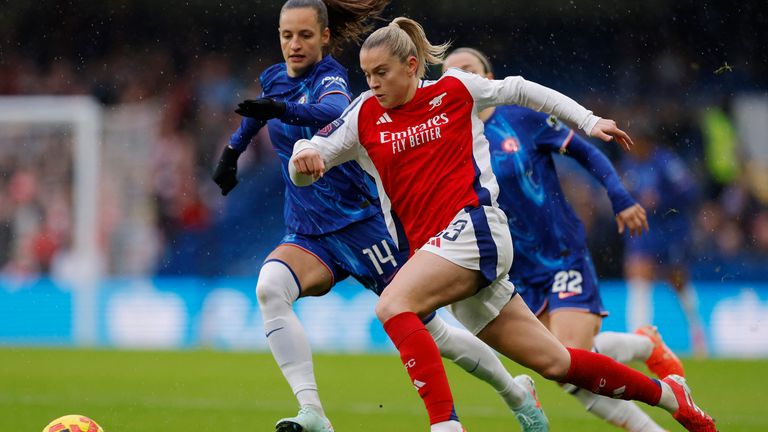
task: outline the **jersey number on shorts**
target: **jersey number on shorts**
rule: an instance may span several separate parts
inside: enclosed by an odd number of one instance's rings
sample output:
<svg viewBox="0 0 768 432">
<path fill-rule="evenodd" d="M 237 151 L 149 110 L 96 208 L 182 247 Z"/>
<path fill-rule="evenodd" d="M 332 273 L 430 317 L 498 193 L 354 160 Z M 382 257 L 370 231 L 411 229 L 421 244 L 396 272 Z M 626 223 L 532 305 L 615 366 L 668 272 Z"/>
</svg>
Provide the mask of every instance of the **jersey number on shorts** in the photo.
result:
<svg viewBox="0 0 768 432">
<path fill-rule="evenodd" d="M 458 237 L 461 232 L 465 229 L 468 223 L 466 220 L 459 220 L 448 226 L 450 228 L 440 232 L 434 237 L 441 237 L 449 241 L 455 241 Z"/>
<path fill-rule="evenodd" d="M 372 262 L 378 273 L 380 276 L 384 273 L 381 265 L 391 261 L 393 267 L 397 267 L 398 264 L 386 240 L 382 240 L 381 243 L 387 255 L 383 254 L 377 244 L 372 245 L 371 248 L 362 249 L 362 252 L 368 256 Z"/>
<path fill-rule="evenodd" d="M 552 293 L 569 293 L 574 295 L 582 293 L 582 282 L 583 280 L 581 272 L 574 270 L 569 270 L 567 271 L 560 271 L 555 274 L 554 281 L 552 288 Z"/>
</svg>

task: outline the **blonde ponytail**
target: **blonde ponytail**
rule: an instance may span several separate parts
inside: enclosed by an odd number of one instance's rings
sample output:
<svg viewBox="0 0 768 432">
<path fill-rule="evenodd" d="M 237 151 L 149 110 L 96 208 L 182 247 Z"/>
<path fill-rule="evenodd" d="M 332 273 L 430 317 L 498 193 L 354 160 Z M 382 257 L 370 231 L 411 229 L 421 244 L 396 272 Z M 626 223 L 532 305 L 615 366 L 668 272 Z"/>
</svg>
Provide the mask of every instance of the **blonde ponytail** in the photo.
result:
<svg viewBox="0 0 768 432">
<path fill-rule="evenodd" d="M 426 66 L 442 63 L 446 52 L 450 46 L 450 43 L 435 45 L 431 44 L 427 38 L 423 28 L 418 22 L 406 17 L 397 17 L 388 26 L 380 28 L 371 34 L 362 45 L 361 49 L 370 49 L 381 46 L 387 47 L 392 55 L 405 62 L 409 56 L 415 56 L 418 61 L 417 76 L 422 79 L 426 73 Z"/>
</svg>

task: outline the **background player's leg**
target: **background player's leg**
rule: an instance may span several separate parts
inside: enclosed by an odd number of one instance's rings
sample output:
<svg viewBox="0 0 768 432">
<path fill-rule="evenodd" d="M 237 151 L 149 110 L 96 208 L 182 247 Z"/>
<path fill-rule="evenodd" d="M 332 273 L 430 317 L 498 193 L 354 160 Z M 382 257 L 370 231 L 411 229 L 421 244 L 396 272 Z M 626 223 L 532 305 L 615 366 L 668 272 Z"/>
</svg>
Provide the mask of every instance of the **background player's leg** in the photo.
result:
<svg viewBox="0 0 768 432">
<path fill-rule="evenodd" d="M 594 338 L 594 346 L 597 352 L 608 356 L 622 363 L 628 363 L 632 361 L 646 361 L 651 354 L 654 346 L 652 341 L 647 337 L 636 334 L 613 332 L 601 332 Z"/>
<path fill-rule="evenodd" d="M 264 328 L 270 350 L 294 393 L 301 407 L 311 406 L 320 416 L 324 416 L 314 375 L 311 349 L 303 328 L 293 310 L 293 304 L 299 296 L 316 295 L 327 291 L 331 286 L 333 279 L 328 269 L 314 256 L 298 248 L 282 245 L 270 254 L 260 272 L 256 288 L 258 300 L 264 323 Z"/>
<path fill-rule="evenodd" d="M 675 290 L 687 320 L 689 326 L 692 345 L 694 354 L 698 357 L 706 357 L 708 350 L 706 340 L 706 336 L 700 315 L 698 311 L 698 296 L 688 277 L 687 272 L 682 266 L 676 266 L 671 269 L 669 277 L 670 283 Z"/>
<path fill-rule="evenodd" d="M 652 282 L 654 279 L 654 265 L 649 259 L 641 256 L 629 256 L 625 263 L 625 274 L 627 281 L 628 296 L 627 301 L 627 328 L 632 331 L 645 325 L 653 324 L 652 293 Z"/>
<path fill-rule="evenodd" d="M 571 385 L 565 385 L 564 389 L 575 397 L 589 412 L 615 426 L 631 432 L 657 432 L 664 430 L 633 402 L 598 395 Z M 586 312 L 558 309 L 552 313 L 546 312 L 541 317 L 542 321 L 548 324 L 550 331 L 566 346 L 579 348 L 587 350 L 592 348 L 595 339 L 595 335 L 601 327 L 602 317 Z M 631 338 L 642 340 L 647 346 L 647 355 L 650 355 L 653 345 L 646 337 L 637 335 L 623 334 Z"/>
</svg>

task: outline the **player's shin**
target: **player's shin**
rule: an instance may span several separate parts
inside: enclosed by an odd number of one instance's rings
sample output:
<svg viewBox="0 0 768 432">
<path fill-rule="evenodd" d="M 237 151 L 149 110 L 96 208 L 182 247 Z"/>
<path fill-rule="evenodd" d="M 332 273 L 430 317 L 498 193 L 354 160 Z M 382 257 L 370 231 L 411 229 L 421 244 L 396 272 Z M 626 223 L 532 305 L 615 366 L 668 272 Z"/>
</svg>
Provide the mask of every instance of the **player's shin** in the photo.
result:
<svg viewBox="0 0 768 432">
<path fill-rule="evenodd" d="M 454 408 L 452 395 L 439 351 L 432 337 L 416 314 L 409 312 L 403 312 L 388 319 L 384 324 L 384 328 L 387 333 L 400 353 L 401 359 L 414 386 L 423 400 L 429 415 L 430 424 L 435 424 L 452 420 L 458 420 Z"/>
<path fill-rule="evenodd" d="M 569 383 L 598 394 L 615 398 L 640 401 L 653 406 L 658 405 L 662 394 L 662 390 L 659 381 L 650 378 L 637 371 L 606 356 L 581 349 L 567 348 L 571 359 L 569 369 L 565 377 L 559 381 Z"/>
<path fill-rule="evenodd" d="M 292 389 L 300 406 L 312 405 L 319 410 L 319 414 L 324 415 L 318 392 L 314 374 L 311 349 L 303 328 L 293 310 L 292 304 L 298 297 L 299 290 L 292 272 L 286 265 L 278 261 L 269 261 L 263 265 L 259 275 L 257 286 L 257 296 L 264 323 L 264 329 L 267 341 L 274 358 Z"/>
</svg>

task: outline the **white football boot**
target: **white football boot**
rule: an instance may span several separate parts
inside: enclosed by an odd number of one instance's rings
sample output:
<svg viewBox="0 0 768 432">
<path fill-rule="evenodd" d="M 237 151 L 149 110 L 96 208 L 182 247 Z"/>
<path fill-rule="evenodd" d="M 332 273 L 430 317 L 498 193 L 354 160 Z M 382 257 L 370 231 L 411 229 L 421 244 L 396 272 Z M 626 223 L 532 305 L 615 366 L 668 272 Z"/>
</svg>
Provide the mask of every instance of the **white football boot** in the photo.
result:
<svg viewBox="0 0 768 432">
<path fill-rule="evenodd" d="M 549 432 L 549 423 L 538 399 L 533 380 L 530 376 L 522 374 L 514 378 L 515 382 L 527 390 L 526 394 L 526 398 L 523 404 L 518 408 L 513 410 L 514 414 L 521 426 L 523 432 Z"/>
<path fill-rule="evenodd" d="M 276 423 L 275 432 L 335 432 L 328 418 L 319 413 L 317 409 L 311 406 L 303 406 L 295 417 L 281 419 Z"/>
</svg>

